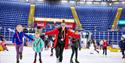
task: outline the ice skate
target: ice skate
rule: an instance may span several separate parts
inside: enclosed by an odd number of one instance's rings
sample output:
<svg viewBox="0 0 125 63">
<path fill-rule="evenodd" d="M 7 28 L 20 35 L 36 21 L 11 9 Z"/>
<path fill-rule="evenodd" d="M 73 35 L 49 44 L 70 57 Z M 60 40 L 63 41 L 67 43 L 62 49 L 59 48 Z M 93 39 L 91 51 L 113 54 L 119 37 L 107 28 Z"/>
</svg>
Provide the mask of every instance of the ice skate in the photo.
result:
<svg viewBox="0 0 125 63">
<path fill-rule="evenodd" d="M 74 63 L 73 60 L 70 60 L 70 63 Z"/>
<path fill-rule="evenodd" d="M 19 63 L 19 61 L 18 59 L 16 63 Z"/>
<path fill-rule="evenodd" d="M 52 56 L 53 56 L 53 54 L 49 55 Z"/>
<path fill-rule="evenodd" d="M 81 63 L 77 60 L 75 60 L 76 63 Z"/>
<path fill-rule="evenodd" d="M 56 61 L 56 63 L 59 63 L 59 58 L 57 58 Z"/>
</svg>

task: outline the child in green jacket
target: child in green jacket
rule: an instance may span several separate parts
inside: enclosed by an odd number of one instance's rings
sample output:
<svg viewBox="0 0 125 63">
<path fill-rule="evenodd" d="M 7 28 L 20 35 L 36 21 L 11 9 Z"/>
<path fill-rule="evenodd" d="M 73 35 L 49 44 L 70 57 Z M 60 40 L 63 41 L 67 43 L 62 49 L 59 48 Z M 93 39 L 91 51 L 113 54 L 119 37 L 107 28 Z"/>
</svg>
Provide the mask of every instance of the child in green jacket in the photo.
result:
<svg viewBox="0 0 125 63">
<path fill-rule="evenodd" d="M 44 43 L 43 41 L 40 37 L 40 33 L 36 32 L 38 33 L 35 33 L 35 39 L 32 46 L 33 46 L 33 51 L 34 49 L 35 53 L 34 63 L 36 63 L 37 55 L 38 52 L 39 54 L 39 59 L 40 63 L 42 63 L 41 54 L 42 49 L 43 51 Z"/>
</svg>

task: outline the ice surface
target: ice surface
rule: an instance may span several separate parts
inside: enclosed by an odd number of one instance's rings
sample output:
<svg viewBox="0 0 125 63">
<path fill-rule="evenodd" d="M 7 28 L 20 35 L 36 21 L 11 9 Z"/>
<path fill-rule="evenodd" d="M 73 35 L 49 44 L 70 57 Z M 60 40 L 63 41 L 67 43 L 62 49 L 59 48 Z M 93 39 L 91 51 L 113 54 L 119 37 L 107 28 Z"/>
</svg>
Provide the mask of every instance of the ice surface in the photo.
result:
<svg viewBox="0 0 125 63">
<path fill-rule="evenodd" d="M 102 55 L 102 51 L 101 50 L 99 54 L 95 52 L 93 53 L 95 54 L 90 54 L 90 51 L 86 49 L 81 49 L 83 50 L 79 51 L 79 54 L 78 59 L 80 63 L 125 63 L 125 59 L 120 58 L 122 57 L 120 52 L 109 52 L 108 50 L 108 55 L 106 56 Z M 8 46 L 9 51 L 0 52 L 0 63 L 16 63 L 16 54 L 15 47 L 13 46 Z M 24 47 L 23 54 L 23 59 L 19 62 L 22 63 L 33 63 L 34 56 L 34 52 L 31 47 Z M 50 56 L 50 49 L 48 50 L 43 50 L 42 55 L 42 57 L 43 63 L 56 63 L 56 59 L 55 55 L 51 57 Z M 73 50 L 69 49 L 66 49 L 68 50 L 64 50 L 63 58 L 63 62 L 61 63 L 70 63 L 69 60 L 70 62 L 71 51 Z M 39 61 L 36 62 L 39 63 Z M 55 50 L 54 51 L 55 53 Z"/>
</svg>

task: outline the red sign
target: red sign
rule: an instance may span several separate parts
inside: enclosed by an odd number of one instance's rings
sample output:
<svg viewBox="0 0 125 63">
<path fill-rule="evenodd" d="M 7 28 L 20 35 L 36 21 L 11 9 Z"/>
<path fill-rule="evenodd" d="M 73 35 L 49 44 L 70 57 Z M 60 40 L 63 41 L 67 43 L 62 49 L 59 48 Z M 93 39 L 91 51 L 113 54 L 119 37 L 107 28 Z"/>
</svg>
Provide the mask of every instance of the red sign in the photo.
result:
<svg viewBox="0 0 125 63">
<path fill-rule="evenodd" d="M 36 26 L 39 27 L 46 27 L 46 22 L 35 21 L 34 24 L 35 28 Z"/>
</svg>

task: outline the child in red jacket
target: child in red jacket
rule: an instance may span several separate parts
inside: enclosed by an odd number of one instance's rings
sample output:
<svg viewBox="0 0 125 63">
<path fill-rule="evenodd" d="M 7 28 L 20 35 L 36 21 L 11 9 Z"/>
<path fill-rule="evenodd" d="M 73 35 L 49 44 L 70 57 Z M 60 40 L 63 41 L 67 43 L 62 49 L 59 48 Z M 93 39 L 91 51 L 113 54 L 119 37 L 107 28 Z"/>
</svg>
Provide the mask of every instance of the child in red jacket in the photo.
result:
<svg viewBox="0 0 125 63">
<path fill-rule="evenodd" d="M 78 49 L 80 46 L 80 44 L 79 39 L 73 38 L 72 38 L 71 42 L 72 40 L 71 46 L 72 52 L 70 60 L 70 63 L 74 63 L 72 59 L 73 59 L 74 53 L 75 55 L 75 63 L 80 63 L 77 58 L 78 58 Z M 78 34 L 78 30 L 76 28 L 75 33 L 76 34 Z"/>
<path fill-rule="evenodd" d="M 105 40 L 103 40 L 103 54 L 107 55 L 107 50 L 108 42 Z"/>
</svg>

